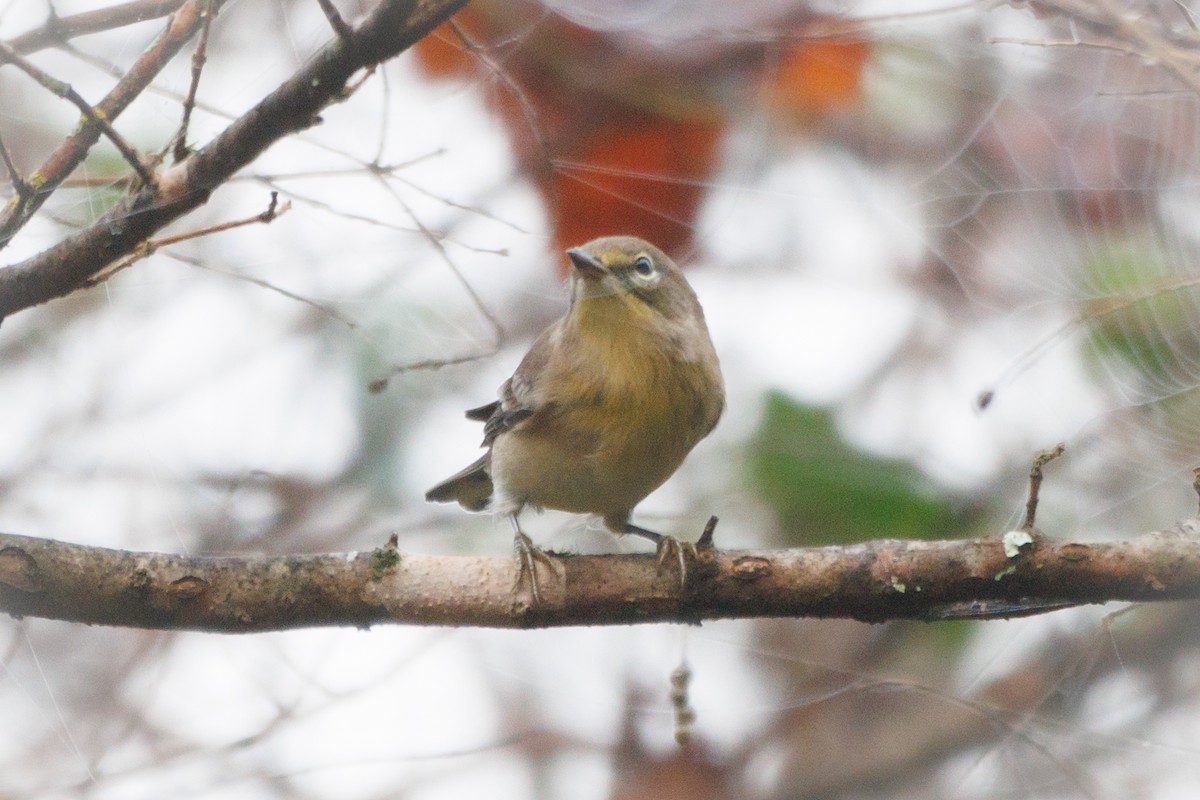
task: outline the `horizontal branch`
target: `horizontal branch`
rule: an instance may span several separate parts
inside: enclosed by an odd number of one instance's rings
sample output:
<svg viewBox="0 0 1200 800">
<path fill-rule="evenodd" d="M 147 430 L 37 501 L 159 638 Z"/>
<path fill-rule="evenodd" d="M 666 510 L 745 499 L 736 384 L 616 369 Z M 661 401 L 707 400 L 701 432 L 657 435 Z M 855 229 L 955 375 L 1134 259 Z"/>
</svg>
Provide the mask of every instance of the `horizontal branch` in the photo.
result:
<svg viewBox="0 0 1200 800">
<path fill-rule="evenodd" d="M 120 28 L 137 23 L 161 17 L 174 12 L 184 4 L 185 0 L 134 0 L 105 8 L 62 17 L 55 16 L 52 8 L 50 18 L 40 27 L 12 38 L 8 42 L 16 51 L 26 54 L 61 45 L 76 37 Z"/>
<path fill-rule="evenodd" d="M 318 123 L 321 110 L 344 98 L 352 75 L 394 56 L 416 42 L 461 6 L 467 0 L 384 0 L 346 37 L 337 37 L 316 54 L 303 67 L 191 157 L 159 174 L 156 181 L 121 200 L 94 224 L 33 257 L 0 270 L 0 318 L 72 292 L 118 258 L 131 254 L 143 241 L 168 224 L 207 201 L 209 194 L 278 140 Z M 7 234 L 0 217 L 0 244 Z"/>
<path fill-rule="evenodd" d="M 1200 519 L 1190 519 L 1171 529 L 1117 542 L 1083 543 L 1040 536 L 936 542 L 881 540 L 851 545 L 769 551 L 725 551 L 702 547 L 689 562 L 686 595 L 682 590 L 674 561 L 660 568 L 652 555 L 557 555 L 558 575 L 539 564 L 540 605 L 512 592 L 515 565 L 511 558 L 403 554 L 391 545 L 368 552 L 268 557 L 188 557 L 100 548 L 0 533 L 0 610 L 10 615 L 42 617 L 92 624 L 234 633 L 325 626 L 367 626 L 384 623 L 515 628 L 660 622 L 693 622 L 725 618 L 776 617 L 842 617 L 874 622 L 896 619 L 932 620 L 1020 616 L 1067 606 L 1115 601 L 1200 599 Z"/>
</svg>

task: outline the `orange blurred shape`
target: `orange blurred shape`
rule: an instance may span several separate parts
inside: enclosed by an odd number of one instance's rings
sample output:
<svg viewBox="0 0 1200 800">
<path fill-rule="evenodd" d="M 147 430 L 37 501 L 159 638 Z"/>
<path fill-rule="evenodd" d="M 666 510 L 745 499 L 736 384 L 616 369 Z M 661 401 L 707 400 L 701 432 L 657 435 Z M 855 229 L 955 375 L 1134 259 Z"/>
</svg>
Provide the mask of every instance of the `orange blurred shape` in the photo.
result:
<svg viewBox="0 0 1200 800">
<path fill-rule="evenodd" d="M 811 116 L 846 109 L 856 105 L 861 99 L 863 70 L 871 51 L 870 42 L 859 39 L 829 39 L 803 42 L 783 55 L 774 74 L 769 79 L 772 102 L 793 113 L 803 116 Z"/>
<path fill-rule="evenodd" d="M 519 4 L 512 14 L 485 3 L 465 8 L 452 19 L 458 30 L 446 23 L 415 46 L 419 68 L 433 79 L 485 75 L 500 67 L 505 78 L 487 83 L 489 104 L 503 122 L 521 172 L 537 186 L 549 215 L 554 246 L 561 250 L 603 235 L 636 234 L 677 255 L 688 246 L 707 180 L 715 167 L 725 119 L 710 103 L 698 103 L 687 94 L 689 80 L 704 81 L 703 71 L 691 76 L 673 61 L 630 54 L 617 36 L 577 25 L 537 4 Z M 477 44 L 485 58 L 471 50 Z"/>
<path fill-rule="evenodd" d="M 752 86 L 765 79 L 771 103 L 803 128 L 822 115 L 852 107 L 861 100 L 863 70 L 872 46 L 861 38 L 804 39 L 781 54 L 768 77 L 750 64 L 763 64 L 768 42 L 701 53 L 685 47 L 655 51 L 638 46 L 634 33 L 596 31 L 549 12 L 540 2 L 476 1 L 445 24 L 414 47 L 420 70 L 434 78 L 501 75 L 485 81 L 489 104 L 502 120 L 522 174 L 536 185 L 546 206 L 556 248 L 576 246 L 598 236 L 624 233 L 640 236 L 679 256 L 688 248 L 704 191 L 717 165 L 721 137 L 729 122 L 730 107 L 721 89 L 731 83 Z"/>
<path fill-rule="evenodd" d="M 632 113 L 604 125 L 578 141 L 568 143 L 556 153 L 554 168 L 537 181 L 552 221 L 554 243 L 559 250 L 605 235 L 626 234 L 641 236 L 679 258 L 688 245 L 708 177 L 715 168 L 723 124 L 715 120 L 678 119 L 645 113 Z"/>
<path fill-rule="evenodd" d="M 412 48 L 418 67 L 427 77 L 440 78 L 461 77 L 470 75 L 479 70 L 479 58 L 468 49 L 454 26 L 473 40 L 477 40 L 474 34 L 480 33 L 485 23 L 469 5 L 453 16 L 453 23 L 445 22 L 416 43 Z"/>
</svg>

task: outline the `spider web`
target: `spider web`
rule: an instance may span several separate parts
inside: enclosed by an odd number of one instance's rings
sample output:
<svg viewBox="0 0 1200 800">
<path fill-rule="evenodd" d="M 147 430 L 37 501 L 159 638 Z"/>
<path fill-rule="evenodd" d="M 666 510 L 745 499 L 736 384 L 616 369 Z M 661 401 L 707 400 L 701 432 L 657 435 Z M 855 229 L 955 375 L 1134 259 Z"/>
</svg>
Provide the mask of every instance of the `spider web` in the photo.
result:
<svg viewBox="0 0 1200 800">
<path fill-rule="evenodd" d="M 733 538 L 771 530 L 770 514 L 742 485 L 739 467 L 763 391 L 777 388 L 836 407 L 845 438 L 921 465 L 964 502 L 987 506 L 979 536 L 1015 526 L 1031 452 L 1066 439 L 1068 458 L 1050 467 L 1040 524 L 1049 535 L 1136 533 L 1192 512 L 1189 468 L 1200 461 L 1197 96 L 1169 57 L 1193 35 L 1186 9 L 1149 3 L 1118 19 L 1103 3 L 1070 16 L 967 5 L 918 12 L 875 7 L 838 22 L 873 41 L 860 108 L 817 121 L 792 119 L 754 92 L 738 94 L 719 172 L 699 180 L 706 204 L 692 225 L 693 280 L 730 376 L 729 415 L 674 482 L 638 511 L 670 526 L 715 507 Z M 294 797 L 625 797 L 657 776 L 689 776 L 688 785 L 724 797 L 1188 797 L 1196 784 L 1197 630 L 1187 607 L 1151 606 L 1134 611 L 1072 610 L 1018 622 L 930 626 L 797 621 L 531 633 L 387 630 L 302 632 L 241 639 L 150 634 L 6 619 L 0 631 L 0 791 L 20 796 L 93 796 Z M 486 99 L 516 84 L 507 59 L 551 19 L 545 10 L 498 47 L 475 79 L 431 87 L 409 63 L 387 66 L 317 128 L 278 148 L 215 198 L 209 223 L 260 211 L 267 188 L 295 204 L 273 227 L 177 247 L 133 267 L 65 312 L 54 306 L 14 318 L 0 332 L 2 397 L 15 399 L 4 477 L 3 528 L 127 547 L 206 552 L 369 548 L 399 529 L 405 548 L 506 553 L 507 531 L 485 519 L 429 511 L 420 492 L 470 459 L 479 432 L 461 421 L 461 409 L 486 400 L 565 300 L 554 273 L 549 219 Z M 195 123 L 200 144 L 331 35 L 317 7 L 238 4 L 223 10 Z M 738 24 L 735 5 L 707 18 L 690 5 L 554 6 L 571 20 L 608 32 L 655 30 L 627 47 L 644 59 L 683 41 L 689 56 L 760 44 L 757 68 L 782 70 L 781 46 L 803 38 L 769 25 L 788 4 L 769 2 Z M 97 214 L 115 183 L 76 187 L 15 245 L 33 251 Z M 92 93 L 96 58 L 126 65 L 145 37 L 118 33 L 86 44 L 91 61 L 57 55 L 41 63 Z M 182 63 L 149 94 L 132 129 L 174 126 L 188 70 Z M 695 750 L 676 749 L 666 676 L 687 656 Z M 529 523 L 545 546 L 620 548 L 578 521 L 550 515 Z M 604 187 L 613 165 L 562 160 L 549 166 Z M 5 133 L 40 107 L 29 92 L 0 108 Z M 545 117 L 523 113 L 530 140 L 545 139 Z M 60 109 L 37 119 L 46 127 L 74 119 Z M 33 390 L 49 382 L 64 388 L 44 403 Z M 684 185 L 676 175 L 636 174 L 639 179 Z M 971 410 L 981 391 L 992 395 L 985 412 Z M 363 387 L 394 378 L 381 397 Z M 264 47 L 261 30 L 283 31 Z M 498 350 L 490 361 L 455 363 Z"/>
<path fill-rule="evenodd" d="M 1092 492 L 1076 503 L 1079 519 L 1092 523 L 1111 513 L 1110 526 L 1149 521 L 1134 509 L 1154 508 L 1165 498 L 1180 517 L 1187 512 L 1190 469 L 1200 463 L 1200 394 L 1200 263 L 1197 259 L 1197 97 L 1175 73 L 1116 43 L 1111 31 L 1070 24 L 1051 14 L 1039 22 L 1002 12 L 985 20 L 979 29 L 981 48 L 925 39 L 920 55 L 896 56 L 888 68 L 894 81 L 914 80 L 933 61 L 956 72 L 954 82 L 925 81 L 955 99 L 941 112 L 950 117 L 900 164 L 907 174 L 907 213 L 923 231 L 929 259 L 915 271 L 920 281 L 942 269 L 951 277 L 938 299 L 942 312 L 961 321 L 946 349 L 964 350 L 979 332 L 1001 333 L 1008 356 L 975 379 L 984 416 L 1011 402 L 1006 422 L 1024 419 L 1030 428 L 1067 442 L 1071 469 Z M 1182 11 L 1154 6 L 1134 23 L 1147 40 L 1190 29 Z"/>
</svg>

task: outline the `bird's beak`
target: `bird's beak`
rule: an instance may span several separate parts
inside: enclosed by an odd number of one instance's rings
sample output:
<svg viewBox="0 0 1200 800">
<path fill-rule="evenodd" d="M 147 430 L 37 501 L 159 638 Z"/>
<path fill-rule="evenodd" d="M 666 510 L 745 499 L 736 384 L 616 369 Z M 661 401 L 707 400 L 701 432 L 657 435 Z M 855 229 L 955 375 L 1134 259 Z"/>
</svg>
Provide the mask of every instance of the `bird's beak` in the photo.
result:
<svg viewBox="0 0 1200 800">
<path fill-rule="evenodd" d="M 580 248 L 570 248 L 566 252 L 574 268 L 583 278 L 591 280 L 601 278 L 608 272 L 600 260 Z"/>
</svg>

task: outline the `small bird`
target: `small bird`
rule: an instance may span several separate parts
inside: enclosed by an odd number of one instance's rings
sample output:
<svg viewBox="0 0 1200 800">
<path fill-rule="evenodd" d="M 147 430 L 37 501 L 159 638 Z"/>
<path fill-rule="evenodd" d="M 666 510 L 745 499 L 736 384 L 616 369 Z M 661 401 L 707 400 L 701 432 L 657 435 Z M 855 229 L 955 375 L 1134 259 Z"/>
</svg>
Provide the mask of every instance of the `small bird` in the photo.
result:
<svg viewBox="0 0 1200 800">
<path fill-rule="evenodd" d="M 682 549 L 678 541 L 630 523 L 632 509 L 677 470 L 688 452 L 714 428 L 724 409 L 724 383 L 701 306 L 679 267 L 656 246 L 633 236 L 603 237 L 566 251 L 572 265 L 570 306 L 567 313 L 538 337 L 511 377 L 500 386 L 498 400 L 466 412 L 467 419 L 484 422 L 483 455 L 469 466 L 426 492 L 427 501 L 456 502 L 472 512 L 490 507 L 511 519 L 518 570 L 515 592 L 527 574 L 534 603 L 540 602 L 534 560 L 554 564 L 520 529 L 517 516 L 525 506 L 599 515 L 612 533 L 640 535 L 656 543 L 661 559 L 672 549 L 678 549 L 684 581 Z"/>
</svg>

